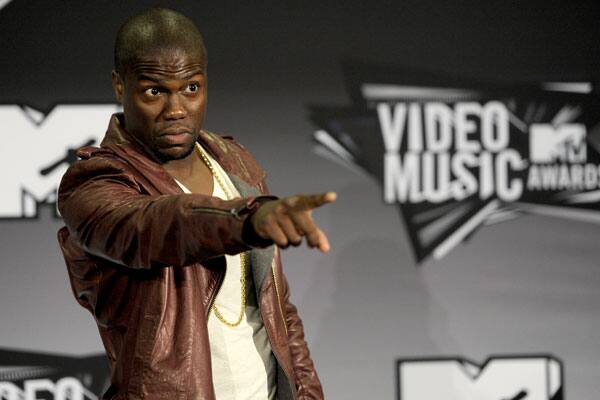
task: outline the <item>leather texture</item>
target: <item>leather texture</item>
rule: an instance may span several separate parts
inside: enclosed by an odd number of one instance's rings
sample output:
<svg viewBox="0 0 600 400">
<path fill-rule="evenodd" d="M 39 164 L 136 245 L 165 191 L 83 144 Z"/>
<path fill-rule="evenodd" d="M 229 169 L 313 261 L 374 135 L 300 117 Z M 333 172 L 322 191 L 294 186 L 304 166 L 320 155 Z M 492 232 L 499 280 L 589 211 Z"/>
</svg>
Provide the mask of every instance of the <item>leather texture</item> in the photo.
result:
<svg viewBox="0 0 600 400">
<path fill-rule="evenodd" d="M 282 270 L 279 252 L 275 247 L 254 248 L 244 241 L 244 224 L 268 193 L 264 172 L 247 151 L 230 137 L 222 137 L 203 130 L 198 141 L 227 172 L 242 195 L 242 199 L 226 200 L 198 194 L 185 194 L 171 177 L 140 143 L 122 128 L 119 113 L 111 118 L 107 133 L 100 147 L 87 147 L 79 151 L 80 160 L 72 165 L 63 178 L 59 189 L 58 206 L 66 225 L 58 233 L 58 240 L 65 259 L 74 296 L 81 305 L 90 311 L 96 320 L 111 368 L 111 385 L 102 398 L 112 399 L 214 399 L 207 327 L 207 318 L 213 300 L 224 276 L 224 255 L 249 251 L 260 311 L 278 366 L 278 399 L 323 399 L 323 392 L 305 341 L 303 327 L 295 306 L 289 300 L 289 287 Z"/>
</svg>

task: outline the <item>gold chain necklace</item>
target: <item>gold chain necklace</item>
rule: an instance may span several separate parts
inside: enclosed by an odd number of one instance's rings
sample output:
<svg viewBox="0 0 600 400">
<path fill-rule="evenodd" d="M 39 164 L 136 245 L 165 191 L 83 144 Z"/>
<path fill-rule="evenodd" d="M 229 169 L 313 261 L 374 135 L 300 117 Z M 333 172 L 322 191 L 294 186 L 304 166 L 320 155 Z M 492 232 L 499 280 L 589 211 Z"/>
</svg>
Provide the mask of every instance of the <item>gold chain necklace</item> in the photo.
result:
<svg viewBox="0 0 600 400">
<path fill-rule="evenodd" d="M 213 301 L 213 303 L 211 308 L 215 315 L 221 322 L 230 327 L 237 327 L 241 322 L 245 313 L 246 301 L 246 277 L 245 277 L 247 265 L 247 259 L 248 255 L 246 251 L 239 254 L 240 258 L 240 263 L 241 277 L 240 281 L 241 285 L 241 307 L 239 315 L 236 321 L 234 322 L 227 321 L 219 311 Z M 227 200 L 234 198 L 220 178 L 209 159 L 208 158 L 197 144 L 196 148 L 202 160 L 207 167 L 208 168 L 222 190 L 225 194 Z"/>
</svg>

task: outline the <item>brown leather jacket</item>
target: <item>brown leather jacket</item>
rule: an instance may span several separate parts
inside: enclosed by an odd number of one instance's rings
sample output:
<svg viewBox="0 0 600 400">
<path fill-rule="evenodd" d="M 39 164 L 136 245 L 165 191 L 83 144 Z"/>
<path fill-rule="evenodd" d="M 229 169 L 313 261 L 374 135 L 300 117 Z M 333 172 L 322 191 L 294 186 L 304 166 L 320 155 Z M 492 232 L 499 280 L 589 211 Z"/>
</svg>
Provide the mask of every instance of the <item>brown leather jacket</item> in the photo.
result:
<svg viewBox="0 0 600 400">
<path fill-rule="evenodd" d="M 303 327 L 295 306 L 289 302 L 288 284 L 282 272 L 279 254 L 274 246 L 261 249 L 248 245 L 244 222 L 260 204 L 258 196 L 266 194 L 265 173 L 246 150 L 232 139 L 203 131 L 199 140 L 230 176 L 243 198 L 227 201 L 199 194 L 184 194 L 168 173 L 144 151 L 143 147 L 122 129 L 118 115 L 114 115 L 100 148 L 90 147 L 79 150 L 80 160 L 70 167 L 60 184 L 58 206 L 66 225 L 57 233 L 67 266 L 73 292 L 78 302 L 92 313 L 97 323 L 111 369 L 111 385 L 103 397 L 114 399 L 214 399 L 207 327 L 207 317 L 213 300 L 224 276 L 224 255 L 249 250 L 260 312 L 277 362 L 277 399 L 322 399 L 323 392 L 304 339 Z"/>
</svg>

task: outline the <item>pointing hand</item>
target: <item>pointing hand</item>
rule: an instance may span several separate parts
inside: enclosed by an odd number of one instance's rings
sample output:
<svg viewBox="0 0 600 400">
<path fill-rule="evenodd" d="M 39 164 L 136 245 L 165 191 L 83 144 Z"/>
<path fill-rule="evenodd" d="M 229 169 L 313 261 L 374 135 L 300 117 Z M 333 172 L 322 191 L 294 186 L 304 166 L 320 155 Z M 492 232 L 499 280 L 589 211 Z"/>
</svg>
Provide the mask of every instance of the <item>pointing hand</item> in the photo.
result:
<svg viewBox="0 0 600 400">
<path fill-rule="evenodd" d="M 335 201 L 338 196 L 333 191 L 320 194 L 302 195 L 296 195 L 264 203 L 259 208 L 252 216 L 250 221 L 256 233 L 263 239 L 270 239 L 280 247 L 285 248 L 290 245 L 297 246 L 302 243 L 302 236 L 306 237 L 307 244 L 311 247 L 316 247 L 323 252 L 328 252 L 330 248 L 329 242 L 322 230 L 318 228 L 312 218 L 313 209 Z"/>
</svg>

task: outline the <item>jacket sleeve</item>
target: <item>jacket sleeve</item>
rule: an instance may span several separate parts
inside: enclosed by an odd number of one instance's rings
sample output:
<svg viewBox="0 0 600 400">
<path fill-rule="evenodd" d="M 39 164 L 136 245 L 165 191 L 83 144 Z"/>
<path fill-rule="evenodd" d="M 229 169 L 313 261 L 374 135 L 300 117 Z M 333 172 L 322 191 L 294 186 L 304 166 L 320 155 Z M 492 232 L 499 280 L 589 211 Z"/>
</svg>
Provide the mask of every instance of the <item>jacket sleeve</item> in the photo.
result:
<svg viewBox="0 0 600 400">
<path fill-rule="evenodd" d="M 70 232 L 85 250 L 93 254 L 132 268 L 149 268 L 167 266 L 183 266 L 222 254 L 235 254 L 250 248 L 243 238 L 245 221 L 260 204 L 260 198 L 244 198 L 225 201 L 215 197 L 196 194 L 154 195 L 144 194 L 125 163 L 110 157 L 93 157 L 75 163 L 67 172 L 61 182 L 58 199 L 58 208 Z"/>
<path fill-rule="evenodd" d="M 289 286 L 287 280 L 283 274 L 281 274 L 282 292 L 282 298 L 285 315 L 288 338 L 288 344 L 291 354 L 292 363 L 294 371 L 298 399 L 305 400 L 315 400 L 324 398 L 323 390 L 313 362 L 310 356 L 310 352 L 304 337 L 304 331 L 303 324 L 298 314 L 296 306 L 290 302 L 290 295 Z M 280 268 L 281 264 L 280 258 L 277 259 Z M 277 252 L 277 257 L 279 257 L 279 252 Z"/>
</svg>

